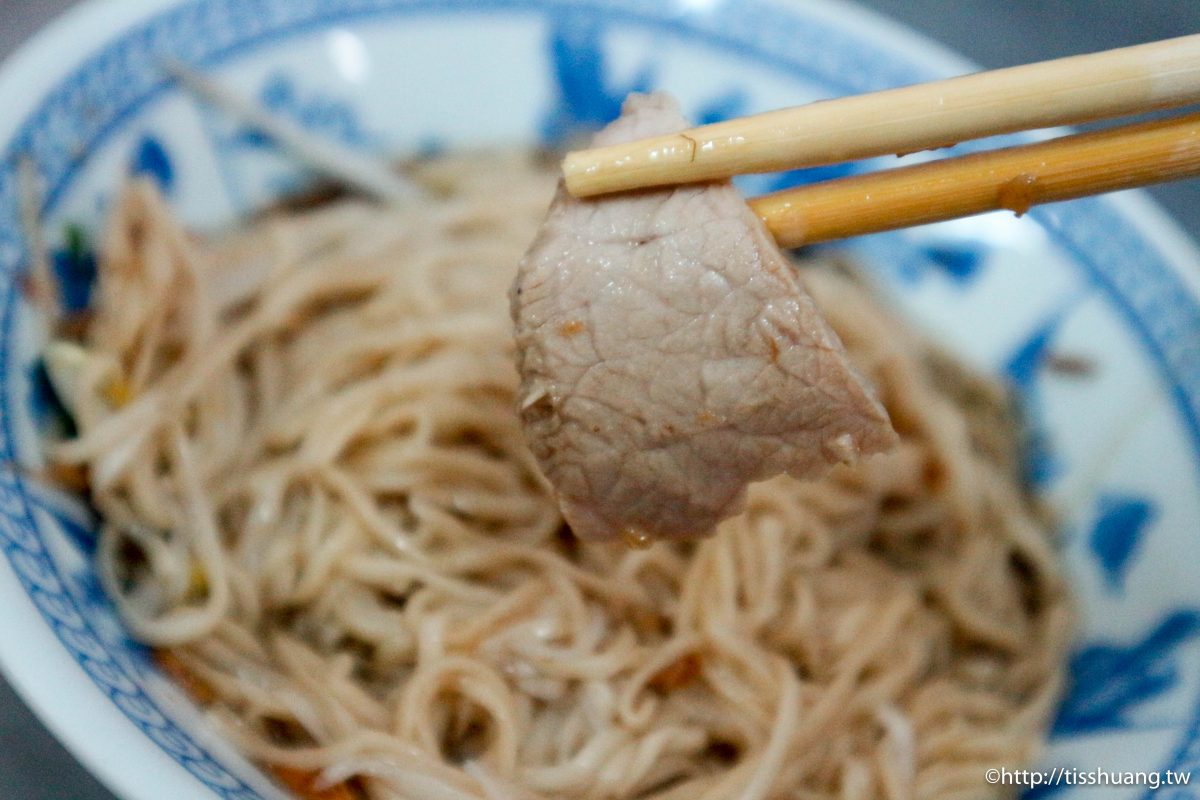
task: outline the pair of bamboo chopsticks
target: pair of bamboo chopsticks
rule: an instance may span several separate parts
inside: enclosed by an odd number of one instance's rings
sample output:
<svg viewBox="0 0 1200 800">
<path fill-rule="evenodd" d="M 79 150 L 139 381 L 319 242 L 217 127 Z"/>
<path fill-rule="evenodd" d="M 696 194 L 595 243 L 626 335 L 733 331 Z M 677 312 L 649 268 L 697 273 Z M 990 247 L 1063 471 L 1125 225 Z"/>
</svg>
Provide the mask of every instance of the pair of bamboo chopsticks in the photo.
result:
<svg viewBox="0 0 1200 800">
<path fill-rule="evenodd" d="M 690 129 L 682 133 L 569 153 L 562 164 L 567 190 L 580 197 L 639 188 L 722 179 L 745 173 L 769 172 L 923 150 L 998 134 L 1105 119 L 1182 106 L 1200 101 L 1200 34 L 1147 44 L 964 76 L 946 80 L 809 104 Z M 749 202 L 783 247 L 929 223 L 1006 207 L 1020 214 L 1034 205 L 1200 175 L 1200 112 L 1177 117 L 828 181 L 755 198 Z"/>
</svg>

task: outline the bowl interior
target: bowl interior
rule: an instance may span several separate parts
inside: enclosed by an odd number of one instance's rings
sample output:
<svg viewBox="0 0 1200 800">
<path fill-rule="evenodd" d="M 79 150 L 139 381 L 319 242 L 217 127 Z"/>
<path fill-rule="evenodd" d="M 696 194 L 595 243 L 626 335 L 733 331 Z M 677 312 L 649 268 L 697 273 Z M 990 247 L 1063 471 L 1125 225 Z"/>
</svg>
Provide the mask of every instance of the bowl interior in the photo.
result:
<svg viewBox="0 0 1200 800">
<path fill-rule="evenodd" d="M 75 59 L 32 84 L 37 102 L 3 146 L 5 170 L 0 175 L 0 368 L 5 380 L 0 419 L 0 461 L 35 469 L 41 461 L 36 427 L 46 399 L 34 372 L 40 328 L 21 300 L 19 275 L 28 260 L 16 163 L 32 164 L 54 267 L 72 289 L 67 300 L 83 305 L 106 207 L 124 175 L 150 174 L 191 226 L 212 228 L 299 188 L 312 177 L 261 135 L 187 95 L 161 69 L 166 57 L 194 66 L 281 117 L 349 148 L 390 156 L 481 144 L 559 147 L 613 117 L 628 91 L 668 88 L 698 122 L 960 72 L 963 65 L 920 40 L 849 6 L 686 0 L 660 6 L 627 0 L 569 3 L 558 0 L 200 0 L 175 7 L 149 0 L 133 4 L 129 24 L 106 18 L 95 5 L 45 36 L 23 56 L 27 75 L 40 59 Z M 902 308 L 960 355 L 1016 385 L 1035 429 L 1028 444 L 1028 473 L 1064 518 L 1064 549 L 1083 615 L 1070 686 L 1057 719 L 1047 763 L 1086 769 L 1189 770 L 1200 764 L 1200 584 L 1192 579 L 1200 496 L 1200 307 L 1196 298 L 1200 263 L 1191 246 L 1137 196 L 1079 201 L 1035 210 L 1023 218 L 995 214 L 847 243 Z M 95 525 L 86 506 L 8 470 L 0 470 L 0 542 L 9 563 L 0 580 L 15 633 L 0 648 L 0 661 L 29 700 L 85 762 L 127 797 L 271 797 L 276 791 L 201 725 L 194 711 L 120 628 L 89 564 Z M 746 179 L 748 193 L 841 174 L 858 166 Z M 1136 796 L 1148 790 L 1130 787 L 1111 796 Z"/>
</svg>

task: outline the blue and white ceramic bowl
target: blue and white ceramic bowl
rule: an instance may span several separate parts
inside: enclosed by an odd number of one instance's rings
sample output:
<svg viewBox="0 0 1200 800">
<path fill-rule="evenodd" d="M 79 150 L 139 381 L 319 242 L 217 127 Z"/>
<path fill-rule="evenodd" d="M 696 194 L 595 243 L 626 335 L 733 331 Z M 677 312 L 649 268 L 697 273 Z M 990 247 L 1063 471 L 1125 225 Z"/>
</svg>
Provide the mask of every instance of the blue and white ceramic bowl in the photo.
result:
<svg viewBox="0 0 1200 800">
<path fill-rule="evenodd" d="M 274 797 L 280 793 L 200 724 L 196 714 L 126 636 L 100 591 L 90 564 L 93 525 L 84 506 L 25 481 L 21 467 L 38 465 L 37 384 L 31 378 L 39 326 L 20 299 L 19 280 L 30 254 L 21 228 L 17 162 L 35 167 L 54 265 L 75 284 L 94 267 L 92 248 L 109 200 L 126 173 L 150 172 L 190 224 L 214 226 L 299 186 L 306 176 L 258 135 L 195 103 L 161 71 L 166 58 L 196 65 L 285 118 L 350 147 L 391 155 L 469 143 L 553 144 L 612 118 L 627 91 L 657 87 L 670 89 L 698 121 L 964 72 L 969 66 L 922 40 L 847 5 L 751 0 L 222 0 L 93 0 L 45 32 L 0 71 L 0 372 L 0 541 L 0 663 L 11 682 L 75 754 L 119 795 L 135 800 Z M 1194 248 L 1142 196 L 1135 194 L 1047 206 L 1021 219 L 999 214 L 872 238 L 851 244 L 913 317 L 970 360 L 1017 385 L 1037 426 L 1029 448 L 1029 474 L 1064 514 L 1066 556 L 1084 618 L 1071 662 L 1072 684 L 1059 712 L 1046 765 L 1084 769 L 1193 770 L 1200 766 L 1200 473 L 1200 261 Z M 832 174 L 828 169 L 746 182 L 748 191 Z M 1092 366 L 1085 376 L 1052 369 L 1065 358 Z M 1136 797 L 1153 791 L 1141 786 L 1087 796 Z M 1192 797 L 1197 789 L 1161 789 L 1156 797 Z"/>
</svg>

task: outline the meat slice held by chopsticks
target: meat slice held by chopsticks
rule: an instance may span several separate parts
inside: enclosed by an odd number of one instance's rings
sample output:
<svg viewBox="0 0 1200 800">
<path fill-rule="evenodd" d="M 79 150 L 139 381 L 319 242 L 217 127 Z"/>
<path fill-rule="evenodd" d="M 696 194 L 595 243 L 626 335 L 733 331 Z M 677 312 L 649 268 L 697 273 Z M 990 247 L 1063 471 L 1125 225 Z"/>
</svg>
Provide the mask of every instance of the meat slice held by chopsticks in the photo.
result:
<svg viewBox="0 0 1200 800">
<path fill-rule="evenodd" d="M 564 517 L 578 536 L 587 539 L 623 538 L 634 541 L 701 536 L 741 508 L 748 483 L 785 472 L 804 479 L 819 476 L 832 465 L 889 449 L 896 439 L 887 415 L 802 286 L 795 270 L 731 184 L 714 183 L 578 201 L 560 188 L 539 234 L 521 264 L 511 295 L 521 382 L 521 415 L 531 449 L 557 492 Z M 682 130 L 688 125 L 671 98 L 657 94 L 629 97 L 620 117 L 594 138 L 598 145 Z"/>
</svg>

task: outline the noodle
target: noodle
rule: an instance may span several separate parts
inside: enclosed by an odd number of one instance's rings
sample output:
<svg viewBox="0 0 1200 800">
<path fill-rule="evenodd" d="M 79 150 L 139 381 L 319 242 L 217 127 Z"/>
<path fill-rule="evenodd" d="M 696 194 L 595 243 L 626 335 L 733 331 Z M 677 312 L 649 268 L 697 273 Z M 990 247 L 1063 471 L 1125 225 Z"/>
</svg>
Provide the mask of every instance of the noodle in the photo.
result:
<svg viewBox="0 0 1200 800">
<path fill-rule="evenodd" d="M 81 434 L 55 447 L 56 460 L 89 467 L 93 500 L 104 519 L 98 556 L 101 578 L 134 635 L 169 655 L 169 669 L 203 698 L 243 752 L 296 782 L 339 787 L 337 795 L 416 800 L 900 798 L 979 797 L 987 767 L 1025 763 L 1036 754 L 1059 687 L 1070 620 L 1053 543 L 1017 480 L 1014 425 L 1000 392 L 937 352 L 879 308 L 867 291 L 829 264 L 807 264 L 804 278 L 859 367 L 875 383 L 902 440 L 895 450 L 806 485 L 781 477 L 752 487 L 746 510 L 702 543 L 658 543 L 647 551 L 578 542 L 565 532 L 552 495 L 525 446 L 514 405 L 515 382 L 505 289 L 551 195 L 553 177 L 526 157 L 444 157 L 414 167 L 414 177 L 436 199 L 398 209 L 344 198 L 313 209 L 275 213 L 221 237 L 200 241 L 186 234 L 149 183 L 133 183 L 123 194 L 110 225 L 75 411 Z"/>
</svg>

